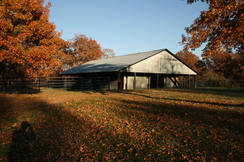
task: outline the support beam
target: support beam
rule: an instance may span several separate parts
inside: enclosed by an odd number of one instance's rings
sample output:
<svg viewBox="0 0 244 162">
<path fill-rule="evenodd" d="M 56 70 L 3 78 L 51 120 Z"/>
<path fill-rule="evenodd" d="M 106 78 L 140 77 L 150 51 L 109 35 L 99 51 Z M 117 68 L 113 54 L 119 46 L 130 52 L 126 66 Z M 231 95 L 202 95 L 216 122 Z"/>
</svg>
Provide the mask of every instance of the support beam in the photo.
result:
<svg viewBox="0 0 244 162">
<path fill-rule="evenodd" d="M 67 77 L 65 77 L 64 82 L 64 89 L 67 90 Z"/>
<path fill-rule="evenodd" d="M 121 72 L 119 70 L 118 77 L 118 89 L 124 89 L 122 88 L 121 87 L 121 81 L 122 83 L 121 78 Z"/>
<path fill-rule="evenodd" d="M 179 88 L 179 83 L 176 78 L 176 77 L 171 78 L 173 77 L 169 77 L 169 78 L 172 82 L 176 88 Z"/>
<path fill-rule="evenodd" d="M 189 83 L 188 88 L 192 87 L 189 85 L 191 84 L 190 79 L 190 74 L 189 77 L 189 81 L 188 85 Z"/>
<path fill-rule="evenodd" d="M 183 88 L 185 88 L 185 76 L 183 76 Z"/>
<path fill-rule="evenodd" d="M 159 74 L 157 74 L 157 79 L 156 88 L 159 88 Z"/>
<path fill-rule="evenodd" d="M 148 77 L 148 89 L 150 89 L 151 85 L 150 86 L 151 81 L 151 77 L 149 75 Z"/>
<path fill-rule="evenodd" d="M 198 75 L 194 76 L 194 88 L 198 87 L 197 86 L 197 76 Z"/>
<path fill-rule="evenodd" d="M 177 77 L 178 76 L 174 75 L 174 79 L 178 89 L 180 86 L 180 84 L 178 80 L 177 81 Z"/>
<path fill-rule="evenodd" d="M 127 91 L 128 87 L 128 76 L 126 76 L 126 81 L 125 88 Z"/>
<path fill-rule="evenodd" d="M 135 71 L 134 76 L 133 89 L 136 89 L 136 73 Z"/>
<path fill-rule="evenodd" d="M 108 86 L 108 90 L 111 90 L 111 76 L 108 77 L 109 82 Z"/>
<path fill-rule="evenodd" d="M 177 77 L 175 77 L 175 81 L 178 85 L 178 89 L 180 86 L 181 88 L 180 83 L 177 79 Z"/>
</svg>

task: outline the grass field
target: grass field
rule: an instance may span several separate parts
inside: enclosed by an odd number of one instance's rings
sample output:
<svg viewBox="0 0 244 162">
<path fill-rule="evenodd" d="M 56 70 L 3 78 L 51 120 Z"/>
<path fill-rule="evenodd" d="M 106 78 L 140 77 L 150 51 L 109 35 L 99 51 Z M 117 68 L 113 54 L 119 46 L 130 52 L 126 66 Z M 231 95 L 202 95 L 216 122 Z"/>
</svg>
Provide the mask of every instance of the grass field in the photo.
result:
<svg viewBox="0 0 244 162">
<path fill-rule="evenodd" d="M 203 88 L 201 89 L 162 89 L 140 90 L 114 91 L 70 91 L 45 89 L 40 93 L 35 94 L 23 93 L 17 93 L 8 94 L 0 91 L 0 161 L 15 161 L 22 158 L 28 161 L 147 161 L 217 161 L 221 162 L 228 161 L 244 161 L 244 89 L 241 89 Z"/>
</svg>

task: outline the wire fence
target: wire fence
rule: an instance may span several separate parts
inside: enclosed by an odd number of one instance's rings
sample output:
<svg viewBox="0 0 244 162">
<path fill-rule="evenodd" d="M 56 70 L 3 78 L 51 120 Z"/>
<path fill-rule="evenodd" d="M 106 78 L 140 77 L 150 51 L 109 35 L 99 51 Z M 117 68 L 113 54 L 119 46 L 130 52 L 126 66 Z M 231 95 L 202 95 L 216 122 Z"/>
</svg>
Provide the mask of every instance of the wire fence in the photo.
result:
<svg viewBox="0 0 244 162">
<path fill-rule="evenodd" d="M 36 78 L 23 78 L 25 79 L 17 78 L 0 78 L 0 89 L 15 89 L 28 88 L 35 89 L 39 90 L 45 88 L 61 89 L 70 90 L 88 90 L 105 89 L 109 90 L 118 88 L 118 84 L 115 80 L 111 80 L 111 78 L 109 77 L 40 77 Z M 235 83 L 234 85 L 232 80 L 218 80 L 207 78 L 199 78 L 201 79 L 197 79 L 197 87 L 235 87 Z M 179 85 L 182 85 L 179 87 L 188 87 L 192 88 L 194 87 L 189 85 L 191 85 L 195 82 L 194 78 L 186 79 L 178 78 Z"/>
<path fill-rule="evenodd" d="M 9 89 L 30 88 L 37 89 L 46 88 L 62 89 L 69 90 L 86 90 L 91 89 L 89 90 L 96 89 L 110 89 L 110 78 L 108 77 L 39 77 L 37 78 L 26 78 L 22 79 L 18 78 L 0 78 L 0 89 Z"/>
<path fill-rule="evenodd" d="M 239 82 L 235 80 L 227 79 L 220 79 L 206 78 L 202 78 L 198 80 L 197 87 L 243 87 L 243 82 Z"/>
</svg>

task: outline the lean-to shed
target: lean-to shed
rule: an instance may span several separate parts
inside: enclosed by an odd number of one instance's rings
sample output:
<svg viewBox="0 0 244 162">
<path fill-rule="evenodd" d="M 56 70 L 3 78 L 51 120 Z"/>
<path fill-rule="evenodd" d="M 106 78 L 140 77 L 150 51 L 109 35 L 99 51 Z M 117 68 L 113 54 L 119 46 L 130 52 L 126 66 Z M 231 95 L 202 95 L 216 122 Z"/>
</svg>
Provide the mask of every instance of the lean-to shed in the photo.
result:
<svg viewBox="0 0 244 162">
<path fill-rule="evenodd" d="M 198 73 L 195 71 L 185 63 L 174 55 L 169 50 L 165 49 L 156 50 L 126 55 L 91 61 L 66 71 L 62 72 L 60 75 L 78 76 L 87 77 L 110 78 L 106 81 L 109 89 L 137 89 L 171 87 L 180 87 L 177 77 L 182 76 L 187 76 L 190 82 L 190 77 L 193 75 L 195 79 Z M 101 84 L 105 84 L 104 82 Z"/>
</svg>

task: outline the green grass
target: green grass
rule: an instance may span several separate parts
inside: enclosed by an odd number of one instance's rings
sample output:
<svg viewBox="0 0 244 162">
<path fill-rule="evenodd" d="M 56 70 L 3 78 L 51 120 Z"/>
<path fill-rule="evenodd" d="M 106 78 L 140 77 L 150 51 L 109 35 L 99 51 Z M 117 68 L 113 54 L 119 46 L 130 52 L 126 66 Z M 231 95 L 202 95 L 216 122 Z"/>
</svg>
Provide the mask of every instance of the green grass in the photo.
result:
<svg viewBox="0 0 244 162">
<path fill-rule="evenodd" d="M 28 155 L 26 161 L 222 161 L 243 161 L 244 147 L 244 89 L 202 88 L 195 89 L 165 89 L 143 90 L 113 91 L 70 91 L 46 89 L 37 94 L 21 93 L 11 94 L 0 92 L 0 123 L 0 161 L 7 161 L 8 156 L 15 153 L 16 157 L 24 152 L 23 150 L 17 151 L 11 148 L 16 142 L 13 141 L 13 131 L 19 129 L 22 122 L 26 121 L 30 123 L 35 133 L 35 140 L 29 142 Z"/>
</svg>

